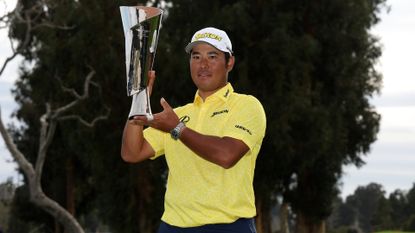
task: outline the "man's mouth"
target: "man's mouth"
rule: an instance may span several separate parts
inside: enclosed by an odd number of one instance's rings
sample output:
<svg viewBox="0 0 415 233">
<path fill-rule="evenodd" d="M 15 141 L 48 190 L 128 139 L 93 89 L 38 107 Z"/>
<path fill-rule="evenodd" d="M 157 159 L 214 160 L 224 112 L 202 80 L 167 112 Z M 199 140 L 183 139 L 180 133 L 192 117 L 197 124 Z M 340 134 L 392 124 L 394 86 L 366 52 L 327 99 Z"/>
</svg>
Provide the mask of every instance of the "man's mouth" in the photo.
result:
<svg viewBox="0 0 415 233">
<path fill-rule="evenodd" d="M 200 71 L 197 73 L 198 77 L 203 77 L 201 78 L 206 77 L 210 77 L 211 76 L 211 72 L 207 71 Z"/>
</svg>

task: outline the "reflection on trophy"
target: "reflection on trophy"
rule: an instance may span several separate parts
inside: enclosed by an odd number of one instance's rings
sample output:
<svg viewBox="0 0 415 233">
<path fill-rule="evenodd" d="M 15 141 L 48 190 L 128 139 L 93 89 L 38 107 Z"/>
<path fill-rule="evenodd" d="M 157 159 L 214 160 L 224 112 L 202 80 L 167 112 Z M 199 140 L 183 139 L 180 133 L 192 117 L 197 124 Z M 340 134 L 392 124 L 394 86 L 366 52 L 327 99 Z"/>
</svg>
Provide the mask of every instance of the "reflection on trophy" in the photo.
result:
<svg viewBox="0 0 415 233">
<path fill-rule="evenodd" d="M 141 6 L 122 6 L 120 7 L 125 39 L 126 70 L 127 82 L 127 95 L 133 97 L 129 118 L 138 115 L 145 115 L 151 119 L 152 116 L 150 101 L 150 97 L 147 86 L 148 82 L 148 72 L 152 69 L 154 61 L 163 11 L 157 8 Z"/>
</svg>

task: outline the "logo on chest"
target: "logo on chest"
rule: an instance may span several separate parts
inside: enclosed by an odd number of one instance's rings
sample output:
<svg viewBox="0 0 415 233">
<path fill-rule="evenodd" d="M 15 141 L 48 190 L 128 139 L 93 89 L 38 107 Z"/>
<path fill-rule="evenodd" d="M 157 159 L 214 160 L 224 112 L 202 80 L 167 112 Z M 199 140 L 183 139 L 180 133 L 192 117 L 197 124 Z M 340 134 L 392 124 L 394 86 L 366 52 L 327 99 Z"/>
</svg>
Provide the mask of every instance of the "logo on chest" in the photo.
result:
<svg viewBox="0 0 415 233">
<path fill-rule="evenodd" d="M 179 120 L 184 123 L 188 123 L 190 121 L 190 117 L 186 115 L 185 115 L 181 117 L 180 116 Z"/>
<path fill-rule="evenodd" d="M 227 109 L 223 109 L 225 110 L 217 111 L 213 112 L 211 116 L 213 119 L 213 117 L 221 114 L 227 113 L 230 111 Z"/>
</svg>

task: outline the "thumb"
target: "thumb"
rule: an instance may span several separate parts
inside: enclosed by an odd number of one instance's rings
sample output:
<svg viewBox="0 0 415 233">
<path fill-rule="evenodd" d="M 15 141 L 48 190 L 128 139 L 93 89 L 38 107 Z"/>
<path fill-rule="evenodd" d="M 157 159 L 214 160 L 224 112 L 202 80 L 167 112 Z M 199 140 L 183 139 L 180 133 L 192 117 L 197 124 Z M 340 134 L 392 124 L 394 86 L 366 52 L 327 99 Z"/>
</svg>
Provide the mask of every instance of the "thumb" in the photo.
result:
<svg viewBox="0 0 415 233">
<path fill-rule="evenodd" d="M 154 83 L 156 77 L 155 76 L 155 71 L 149 71 L 148 74 L 148 81 L 147 86 L 149 95 L 151 95 Z"/>
<path fill-rule="evenodd" d="M 171 107 L 163 97 L 160 99 L 160 103 L 164 110 L 171 109 L 173 109 Z"/>
</svg>

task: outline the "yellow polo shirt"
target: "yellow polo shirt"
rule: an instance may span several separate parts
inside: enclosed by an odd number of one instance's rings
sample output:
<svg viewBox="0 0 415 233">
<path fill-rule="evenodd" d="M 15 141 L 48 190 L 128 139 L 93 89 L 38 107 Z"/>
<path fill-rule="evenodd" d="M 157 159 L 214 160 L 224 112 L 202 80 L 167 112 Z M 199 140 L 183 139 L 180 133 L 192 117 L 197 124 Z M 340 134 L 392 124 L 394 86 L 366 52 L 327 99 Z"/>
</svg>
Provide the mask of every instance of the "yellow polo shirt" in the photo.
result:
<svg viewBox="0 0 415 233">
<path fill-rule="evenodd" d="M 230 223 L 239 218 L 247 218 L 256 216 L 255 200 L 253 186 L 255 163 L 265 133 L 266 119 L 262 105 L 256 98 L 252 96 L 235 93 L 230 83 L 203 101 L 196 92 L 194 102 L 174 109 L 181 120 L 185 122 L 187 127 L 205 135 L 226 136 L 242 140 L 250 149 L 232 168 L 225 169 L 200 157 L 188 148 L 179 140 L 173 140 L 169 134 L 152 128 L 147 128 L 144 132 L 144 136 L 155 151 L 154 159 L 164 154 L 169 168 L 165 201 L 165 209 L 162 220 L 171 225 L 182 227 L 190 227 L 216 223 Z"/>
</svg>

